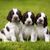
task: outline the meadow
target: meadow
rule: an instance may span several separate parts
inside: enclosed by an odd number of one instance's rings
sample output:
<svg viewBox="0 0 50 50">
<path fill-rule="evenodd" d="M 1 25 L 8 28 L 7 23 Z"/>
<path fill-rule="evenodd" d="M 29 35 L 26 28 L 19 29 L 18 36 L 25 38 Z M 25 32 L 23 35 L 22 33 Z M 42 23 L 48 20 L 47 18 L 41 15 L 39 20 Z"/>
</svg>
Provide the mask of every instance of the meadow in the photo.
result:
<svg viewBox="0 0 50 50">
<path fill-rule="evenodd" d="M 8 22 L 6 18 L 7 18 L 8 12 L 13 8 L 19 8 L 17 9 L 21 10 L 22 14 L 27 11 L 31 11 L 34 12 L 35 15 L 40 12 L 44 12 L 46 15 L 48 19 L 48 28 L 50 31 L 50 0 L 0 0 L 0 30 L 4 27 L 7 22 Z M 3 43 L 5 42 L 0 42 L 0 50 L 50 50 L 50 42 L 48 43 L 45 42 L 40 40 L 41 41 L 34 42 L 36 43 L 27 42 L 21 43 L 23 42 L 9 42 L 7 43 L 8 42 Z"/>
</svg>

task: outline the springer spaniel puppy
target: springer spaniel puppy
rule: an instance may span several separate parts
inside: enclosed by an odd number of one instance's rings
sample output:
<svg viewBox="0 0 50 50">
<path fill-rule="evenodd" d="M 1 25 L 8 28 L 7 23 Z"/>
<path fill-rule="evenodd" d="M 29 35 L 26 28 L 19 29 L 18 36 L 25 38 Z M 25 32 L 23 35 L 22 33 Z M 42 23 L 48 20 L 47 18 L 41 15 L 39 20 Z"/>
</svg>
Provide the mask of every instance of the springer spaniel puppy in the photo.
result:
<svg viewBox="0 0 50 50">
<path fill-rule="evenodd" d="M 16 41 L 16 38 L 20 38 L 19 37 L 19 35 L 22 27 L 21 26 L 21 20 L 22 16 L 20 10 L 13 8 L 14 9 L 10 10 L 9 15 L 8 13 L 7 20 L 9 21 L 5 26 L 5 27 L 0 33 L 0 35 L 3 41 L 5 40 L 6 42 L 5 38 L 6 39 L 13 41 Z M 1 36 L 2 33 L 3 36 Z M 17 39 L 17 40 L 18 40 L 19 39 Z"/>
<path fill-rule="evenodd" d="M 35 18 L 35 16 L 33 12 L 28 11 L 24 13 L 22 19 L 23 24 L 22 31 L 22 36 L 21 37 L 23 38 L 20 38 L 27 41 L 30 40 L 31 42 L 35 42 L 37 39 L 34 28 Z"/>
<path fill-rule="evenodd" d="M 47 20 L 47 15 L 46 17 L 45 13 L 41 12 L 40 14 L 39 12 L 36 16 L 35 22 L 36 24 L 36 30 L 38 39 L 44 39 L 45 37 L 46 40 L 44 41 L 48 40 L 46 38 L 47 37 L 46 34 L 48 34 L 48 30 L 47 25 L 48 25 Z"/>
</svg>

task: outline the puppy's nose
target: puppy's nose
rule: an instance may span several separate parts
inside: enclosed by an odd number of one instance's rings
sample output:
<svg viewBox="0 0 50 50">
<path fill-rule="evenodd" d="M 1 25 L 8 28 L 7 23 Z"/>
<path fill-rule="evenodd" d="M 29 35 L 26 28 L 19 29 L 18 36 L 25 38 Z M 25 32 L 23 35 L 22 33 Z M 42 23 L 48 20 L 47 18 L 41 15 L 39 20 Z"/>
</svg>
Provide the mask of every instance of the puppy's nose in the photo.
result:
<svg viewBox="0 0 50 50">
<path fill-rule="evenodd" d="M 42 22 L 41 18 L 39 21 Z"/>
<path fill-rule="evenodd" d="M 28 24 L 30 24 L 30 21 L 28 21 Z"/>
<path fill-rule="evenodd" d="M 14 17 L 15 20 L 17 20 L 17 17 Z"/>
</svg>

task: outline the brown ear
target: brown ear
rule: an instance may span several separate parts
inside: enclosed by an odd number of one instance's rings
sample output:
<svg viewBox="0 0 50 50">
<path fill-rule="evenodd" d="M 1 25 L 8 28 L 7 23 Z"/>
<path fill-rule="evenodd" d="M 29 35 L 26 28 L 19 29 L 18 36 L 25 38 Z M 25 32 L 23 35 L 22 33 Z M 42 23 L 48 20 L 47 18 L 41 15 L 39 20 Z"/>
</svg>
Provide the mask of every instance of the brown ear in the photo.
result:
<svg viewBox="0 0 50 50">
<path fill-rule="evenodd" d="M 47 16 L 45 16 L 44 19 L 44 25 L 42 26 L 46 27 L 48 24 L 47 20 Z"/>
<path fill-rule="evenodd" d="M 37 21 L 37 20 L 41 15 L 41 13 L 38 13 L 36 16 L 35 20 L 35 24 L 38 24 L 36 23 Z"/>
<path fill-rule="evenodd" d="M 35 21 L 35 16 L 33 12 L 32 13 L 32 21 L 33 21 L 32 25 L 34 25 Z"/>
<path fill-rule="evenodd" d="M 20 10 L 18 10 L 18 14 L 21 21 L 22 19 L 22 14 Z"/>
<path fill-rule="evenodd" d="M 13 13 L 13 10 L 11 10 L 8 15 L 7 18 L 7 20 L 11 22 L 12 17 Z"/>
<path fill-rule="evenodd" d="M 25 17 L 25 16 L 27 12 L 25 12 L 22 17 L 22 22 L 24 25 Z"/>
</svg>

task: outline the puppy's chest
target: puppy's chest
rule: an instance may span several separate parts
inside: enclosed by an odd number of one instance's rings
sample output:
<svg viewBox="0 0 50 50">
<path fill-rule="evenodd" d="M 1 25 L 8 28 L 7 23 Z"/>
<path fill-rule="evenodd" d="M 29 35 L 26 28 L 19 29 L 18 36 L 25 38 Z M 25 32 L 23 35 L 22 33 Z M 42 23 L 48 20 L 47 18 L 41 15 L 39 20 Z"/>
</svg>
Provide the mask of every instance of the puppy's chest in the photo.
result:
<svg viewBox="0 0 50 50">
<path fill-rule="evenodd" d="M 26 34 L 30 34 L 31 32 L 31 30 L 27 28 L 25 29 L 24 30 L 25 35 Z"/>
<path fill-rule="evenodd" d="M 41 34 L 42 37 L 45 33 L 45 29 L 43 28 L 38 27 L 37 29 L 37 33 L 40 37 Z"/>
<path fill-rule="evenodd" d="M 23 30 L 24 34 L 27 35 L 31 35 L 31 33 L 32 33 L 34 29 L 31 27 L 25 27 Z"/>
<path fill-rule="evenodd" d="M 9 27 L 11 32 L 12 28 L 13 29 L 15 33 L 19 33 L 19 32 L 21 28 L 20 24 L 16 25 L 18 24 L 16 24 L 12 25 L 11 27 Z"/>
<path fill-rule="evenodd" d="M 21 29 L 21 25 L 17 25 L 16 27 L 15 25 L 15 32 L 18 33 L 19 33 Z"/>
<path fill-rule="evenodd" d="M 43 33 L 44 31 L 44 29 L 43 28 L 39 28 L 37 29 L 38 33 Z"/>
</svg>

